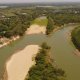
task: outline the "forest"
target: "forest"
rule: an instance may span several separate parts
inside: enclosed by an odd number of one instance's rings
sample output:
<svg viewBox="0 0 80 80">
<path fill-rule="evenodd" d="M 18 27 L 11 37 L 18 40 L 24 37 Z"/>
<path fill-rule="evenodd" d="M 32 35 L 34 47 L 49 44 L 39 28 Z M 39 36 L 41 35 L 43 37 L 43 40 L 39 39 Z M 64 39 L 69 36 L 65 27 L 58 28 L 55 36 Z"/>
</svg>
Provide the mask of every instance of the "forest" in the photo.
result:
<svg viewBox="0 0 80 80">
<path fill-rule="evenodd" d="M 19 8 L 21 9 L 17 8 L 7 8 L 3 10 L 0 9 L 1 13 L 0 14 L 1 19 L 0 17 L 0 37 L 4 37 L 11 38 L 12 36 L 16 36 L 18 35 L 22 36 L 30 25 L 33 20 L 41 16 L 46 16 L 48 19 L 48 23 L 46 29 L 47 29 L 46 34 L 50 34 L 56 27 L 56 26 L 60 27 L 65 25 L 63 24 L 75 23 L 79 23 L 80 21 L 80 17 L 79 12 L 80 14 L 80 9 L 76 8 L 78 9 L 73 8 L 67 9 L 57 9 L 59 10 L 52 8 L 46 8 L 37 7 L 33 8 Z"/>
</svg>

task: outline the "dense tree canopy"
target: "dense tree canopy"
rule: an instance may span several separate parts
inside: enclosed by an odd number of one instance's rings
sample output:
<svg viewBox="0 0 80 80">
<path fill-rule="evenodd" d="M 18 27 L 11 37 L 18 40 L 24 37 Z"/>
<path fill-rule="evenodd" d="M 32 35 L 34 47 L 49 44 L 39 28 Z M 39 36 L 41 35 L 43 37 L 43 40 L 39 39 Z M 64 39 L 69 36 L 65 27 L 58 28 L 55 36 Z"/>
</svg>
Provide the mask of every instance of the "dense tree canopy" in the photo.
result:
<svg viewBox="0 0 80 80">
<path fill-rule="evenodd" d="M 52 18 L 48 16 L 47 19 L 48 17 L 48 23 L 46 29 L 47 29 L 46 33 L 47 35 L 51 33 L 55 27 L 54 22 Z"/>
<path fill-rule="evenodd" d="M 1 10 L 0 19 L 0 37 L 7 37 L 9 38 L 13 36 L 20 35 L 20 36 L 24 34 L 26 30 L 29 26 L 32 21 L 33 20 L 38 17 L 42 16 L 46 16 L 48 19 L 47 29 L 46 34 L 50 34 L 53 30 L 55 28 L 55 24 L 56 25 L 60 27 L 65 24 L 72 23 L 80 23 L 80 9 L 76 8 L 57 9 L 51 8 L 39 7 L 35 7 L 37 8 L 11 8 L 1 9 L 0 12 Z"/>
<path fill-rule="evenodd" d="M 78 49 L 80 50 L 80 26 L 79 26 L 73 30 L 72 33 L 72 40 L 75 45 L 77 48 Z"/>
<path fill-rule="evenodd" d="M 10 38 L 10 37 L 20 35 L 21 36 L 25 33 L 26 29 L 30 26 L 30 21 L 32 20 L 30 15 L 15 15 L 17 16 L 12 16 L 4 20 L 1 20 L 0 23 L 0 36 Z"/>
<path fill-rule="evenodd" d="M 35 60 L 36 64 L 33 66 L 32 67 L 29 71 L 29 75 L 28 73 L 29 77 L 28 75 L 25 80 L 65 80 L 65 73 L 62 69 L 58 68 L 53 65 L 54 61 L 50 56 L 49 51 L 50 51 L 50 47 L 46 45 L 48 44 L 44 43 L 43 43 L 39 52 L 35 58 Z"/>
</svg>

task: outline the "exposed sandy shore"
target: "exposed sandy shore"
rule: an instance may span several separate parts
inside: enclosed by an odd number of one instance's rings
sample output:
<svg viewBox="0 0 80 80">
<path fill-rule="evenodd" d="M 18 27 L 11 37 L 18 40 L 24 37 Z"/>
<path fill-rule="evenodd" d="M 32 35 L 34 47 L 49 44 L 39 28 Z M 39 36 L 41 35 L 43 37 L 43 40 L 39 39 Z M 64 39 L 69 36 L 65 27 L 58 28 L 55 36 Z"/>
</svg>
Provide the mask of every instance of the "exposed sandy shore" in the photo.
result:
<svg viewBox="0 0 80 80">
<path fill-rule="evenodd" d="M 11 42 L 16 40 L 20 38 L 19 36 L 15 36 L 17 37 L 13 37 L 10 39 L 5 38 L 1 38 L 0 40 L 2 43 L 1 45 L 0 43 L 0 48 L 1 48 L 11 43 Z"/>
<path fill-rule="evenodd" d="M 25 47 L 22 51 L 15 53 L 7 63 L 6 62 L 6 67 L 8 76 L 8 80 L 24 80 L 26 75 L 27 75 L 30 68 L 31 67 L 33 67 L 31 66 L 35 64 L 35 61 L 31 59 L 38 53 L 38 52 L 40 48 L 38 45 L 27 45 L 29 46 Z"/>
<path fill-rule="evenodd" d="M 30 26 L 31 27 L 27 29 L 26 34 L 29 34 L 27 35 L 32 34 L 37 34 L 41 33 L 46 34 L 46 26 L 41 26 L 34 24 Z M 12 39 L 2 38 L 1 37 L 0 42 L 4 43 L 2 44 L 0 44 L 0 48 L 1 48 L 11 43 L 11 42 L 16 40 L 20 38 L 19 36 L 15 36 L 17 37 L 12 37 Z"/>
<path fill-rule="evenodd" d="M 30 26 L 31 27 L 27 29 L 26 34 L 36 34 L 41 33 L 45 34 L 46 32 L 46 26 L 40 26 L 36 24 L 34 24 Z"/>
<path fill-rule="evenodd" d="M 74 54 L 80 57 L 80 52 L 77 48 L 74 52 Z"/>
</svg>

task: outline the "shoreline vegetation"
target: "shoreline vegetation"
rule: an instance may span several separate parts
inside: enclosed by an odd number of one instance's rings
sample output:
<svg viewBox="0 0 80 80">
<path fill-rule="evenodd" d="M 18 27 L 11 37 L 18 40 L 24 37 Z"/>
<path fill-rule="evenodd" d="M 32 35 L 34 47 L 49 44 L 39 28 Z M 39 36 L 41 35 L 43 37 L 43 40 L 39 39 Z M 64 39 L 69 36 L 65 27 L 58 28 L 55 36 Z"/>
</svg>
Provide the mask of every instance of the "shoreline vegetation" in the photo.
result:
<svg viewBox="0 0 80 80">
<path fill-rule="evenodd" d="M 26 75 L 27 73 L 28 75 L 29 68 L 33 66 L 32 65 L 36 64 L 35 63 L 34 58 L 35 56 L 38 52 L 40 48 L 38 45 L 29 45 L 27 46 L 22 50 L 12 55 L 11 58 L 7 61 L 6 66 L 8 79 L 6 80 L 24 80 Z"/>
<path fill-rule="evenodd" d="M 72 30 L 71 37 L 72 35 L 72 41 L 76 48 L 76 51 L 73 53 L 75 54 L 79 56 L 80 56 L 80 26 L 76 27 L 76 28 Z"/>
<path fill-rule="evenodd" d="M 46 25 L 47 25 L 47 21 L 48 21 L 46 17 L 40 17 L 40 18 L 38 18 L 32 21 L 33 24 L 31 24 L 31 26 L 28 25 L 29 27 L 27 27 L 27 30 L 25 29 L 24 32 L 21 33 L 21 35 L 18 35 L 18 34 L 16 36 L 12 37 L 12 35 L 10 35 L 9 37 L 5 37 L 3 38 L 3 37 L 0 38 L 0 48 L 1 48 L 11 43 L 12 41 L 14 41 L 20 38 L 20 36 L 22 36 L 24 34 L 30 35 L 30 34 L 39 34 L 40 33 L 46 34 Z M 39 24 L 39 22 L 41 23 Z M 23 29 L 25 28 L 23 27 Z M 30 22 L 30 21 L 29 21 Z M 45 22 L 45 23 L 44 23 Z M 27 26 L 27 25 L 26 25 Z M 17 36 L 18 35 L 18 36 Z"/>
<path fill-rule="evenodd" d="M 20 36 L 24 35 L 28 27 L 29 29 L 30 25 L 32 25 L 36 23 L 41 26 L 46 26 L 46 33 L 44 34 L 48 35 L 52 32 L 62 27 L 63 25 L 64 27 L 64 24 L 74 23 L 78 23 L 80 22 L 79 17 L 80 17 L 79 13 L 76 13 L 76 16 L 75 13 L 73 13 L 71 14 L 69 11 L 68 13 L 68 9 L 62 9 L 62 11 L 60 12 L 57 12 L 55 9 L 51 8 L 52 9 L 38 7 L 40 8 L 36 7 L 37 8 L 28 8 L 30 9 L 26 8 L 25 9 L 23 8 L 24 9 L 21 8 L 20 10 L 16 8 L 15 9 L 13 8 L 8 8 L 7 10 L 7 8 L 1 11 L 3 12 L 2 17 L 0 20 L 0 40 L 3 38 L 3 39 L 6 38 L 10 39 L 11 37 L 16 36 Z M 4 45 L 8 44 L 9 42 L 8 43 L 4 43 L 0 41 L 0 45 L 2 47 Z M 74 12 L 72 11 L 76 9 L 72 9 L 71 9 L 72 12 Z M 10 13 L 8 14 L 7 14 L 8 11 Z M 65 12 L 62 14 L 61 13 L 61 12 Z M 6 11 L 7 11 L 6 14 L 5 11 Z M 72 17 L 73 16 L 75 17 Z"/>
<path fill-rule="evenodd" d="M 37 8 L 29 8 L 31 9 L 24 8 L 19 10 L 19 7 L 18 9 L 10 8 L 2 10 L 3 14 L 5 14 L 6 11 L 6 16 L 4 15 L 1 16 L 3 16 L 0 20 L 0 45 L 2 47 L 10 43 L 11 42 L 20 38 L 21 35 L 22 37 L 25 33 L 26 32 L 26 34 L 33 34 L 42 33 L 47 35 L 52 34 L 50 33 L 59 29 L 66 24 L 73 23 L 80 23 L 80 17 L 79 13 L 80 15 L 79 8 L 77 13 L 73 12 L 77 9 L 73 8 L 69 9 L 65 8 L 67 9 L 62 9 L 57 11 L 57 10 L 52 8 L 50 9 L 42 7 L 43 8 L 39 7 L 35 7 Z M 63 76 L 58 78 L 61 78 L 58 80 L 64 80 L 63 77 L 64 71 L 63 70 L 59 70 L 62 75 L 60 76 Z M 31 77 L 32 77 L 36 78 L 34 76 L 30 75 L 32 72 L 33 71 L 29 71 L 29 79 L 27 80 L 32 80 Z M 33 28 L 33 23 L 35 25 L 36 22 L 38 26 L 39 25 L 40 27 L 37 26 L 37 27 L 34 26 L 36 28 Z M 55 73 L 56 73 L 54 77 L 56 77 L 58 79 L 57 77 L 61 74 L 57 75 L 59 74 L 55 71 Z M 54 72 L 52 64 L 49 62 L 48 62 L 51 67 L 51 68 L 53 71 Z M 36 61 L 36 65 L 31 68 L 32 69 L 34 70 L 34 67 L 38 65 L 37 60 Z M 43 17 L 43 18 L 40 16 L 46 16 L 46 18 Z M 40 28 L 43 25 L 44 28 Z M 11 38 L 13 37 L 11 36 L 17 36 L 15 37 Z M 39 32 L 35 31 L 38 30 L 39 30 Z M 3 39 L 3 42 L 6 42 L 4 43 L 2 43 L 2 42 Z M 26 30 L 28 29 L 28 33 Z M 9 13 L 9 14 L 7 13 L 8 11 Z M 43 51 L 43 50 L 44 49 L 40 50 Z M 31 28 L 30 26 L 31 23 Z M 10 11 L 11 9 L 11 13 Z M 33 33 L 32 31 L 33 29 Z M 44 63 L 43 65 L 45 65 Z M 40 19 L 42 20 L 39 20 Z M 48 67 L 49 69 L 49 66 Z"/>
<path fill-rule="evenodd" d="M 66 78 L 65 73 L 62 69 L 57 67 L 57 66 L 54 65 L 54 60 L 51 58 L 50 53 L 50 47 L 45 43 L 44 42 L 41 46 L 41 48 L 37 54 L 35 58 L 35 60 L 36 64 L 31 67 L 29 71 L 27 76 L 26 76 L 25 80 L 65 80 Z"/>
</svg>

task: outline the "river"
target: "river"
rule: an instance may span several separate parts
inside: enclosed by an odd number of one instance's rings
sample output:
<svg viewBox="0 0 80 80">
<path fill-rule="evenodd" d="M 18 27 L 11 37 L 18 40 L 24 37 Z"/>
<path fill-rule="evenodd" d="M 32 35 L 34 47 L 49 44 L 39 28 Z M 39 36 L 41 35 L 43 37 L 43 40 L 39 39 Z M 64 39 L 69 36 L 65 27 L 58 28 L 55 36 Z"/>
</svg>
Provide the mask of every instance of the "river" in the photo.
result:
<svg viewBox="0 0 80 80">
<path fill-rule="evenodd" d="M 5 69 L 5 64 L 6 62 L 10 57 L 12 55 L 16 52 L 24 48 L 26 45 L 35 44 L 39 45 L 43 43 L 43 42 L 47 42 L 48 45 L 51 46 L 51 54 L 55 60 L 57 65 L 64 70 L 65 70 L 67 76 L 67 80 L 80 80 L 80 64 L 79 60 L 80 62 L 80 57 L 79 57 L 75 55 L 74 54 L 75 48 L 71 41 L 66 37 L 68 36 L 66 36 L 69 31 L 70 31 L 70 27 L 66 27 L 62 29 L 52 33 L 50 36 L 47 36 L 43 34 L 29 35 L 25 35 L 18 40 L 17 40 L 6 46 L 0 49 L 0 80 L 1 80 L 3 74 Z"/>
</svg>

